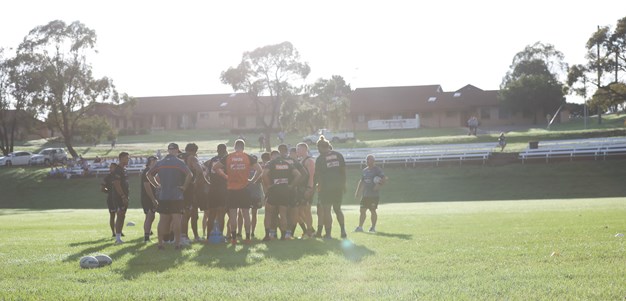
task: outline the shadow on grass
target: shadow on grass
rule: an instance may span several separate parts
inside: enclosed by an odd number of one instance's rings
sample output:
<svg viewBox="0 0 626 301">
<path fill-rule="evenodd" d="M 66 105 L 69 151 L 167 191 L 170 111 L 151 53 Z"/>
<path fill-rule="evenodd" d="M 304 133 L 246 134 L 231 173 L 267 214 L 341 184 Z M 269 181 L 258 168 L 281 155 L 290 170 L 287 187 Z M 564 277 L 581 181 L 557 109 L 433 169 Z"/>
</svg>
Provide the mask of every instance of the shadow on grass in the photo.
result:
<svg viewBox="0 0 626 301">
<path fill-rule="evenodd" d="M 372 235 L 381 236 L 383 237 L 396 238 L 404 240 L 410 240 L 412 239 L 412 235 L 408 234 L 395 233 L 377 232 L 375 233 L 370 234 Z"/>
<path fill-rule="evenodd" d="M 271 259 L 279 261 L 295 261 L 307 256 L 324 256 L 330 254 L 335 254 L 353 262 L 359 262 L 364 258 L 376 253 L 364 246 L 357 245 L 349 240 L 338 240 L 334 239 L 330 240 L 304 239 L 306 240 L 277 241 L 265 242 L 255 242 L 249 245 L 233 246 L 225 244 L 215 245 L 208 244 L 203 246 L 192 259 L 201 265 L 226 269 L 235 269 L 255 264 L 264 260 Z"/>
</svg>

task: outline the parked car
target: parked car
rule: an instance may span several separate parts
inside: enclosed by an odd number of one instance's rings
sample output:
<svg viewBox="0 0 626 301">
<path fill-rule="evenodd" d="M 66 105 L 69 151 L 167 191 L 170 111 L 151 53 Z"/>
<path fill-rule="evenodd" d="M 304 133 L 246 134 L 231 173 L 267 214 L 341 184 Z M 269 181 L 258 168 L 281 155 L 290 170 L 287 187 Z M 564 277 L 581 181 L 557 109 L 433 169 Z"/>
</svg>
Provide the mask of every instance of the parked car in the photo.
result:
<svg viewBox="0 0 626 301">
<path fill-rule="evenodd" d="M 353 132 L 333 132 L 329 130 L 325 129 L 319 129 L 316 134 L 311 135 L 303 137 L 302 141 L 308 144 L 315 143 L 319 138 L 322 135 L 324 135 L 325 139 L 334 143 L 341 142 L 345 142 L 349 140 L 355 139 L 355 136 Z"/>
<path fill-rule="evenodd" d="M 10 153 L 6 156 L 2 157 L 0 157 L 0 166 L 27 165 L 29 164 L 30 159 L 32 155 L 32 153 L 23 151 L 19 152 L 14 152 Z"/>
<path fill-rule="evenodd" d="M 30 161 L 30 165 L 51 165 L 55 163 L 60 162 L 65 163 L 67 160 L 67 154 L 63 148 L 47 148 L 42 150 L 37 154 L 32 155 Z"/>
</svg>

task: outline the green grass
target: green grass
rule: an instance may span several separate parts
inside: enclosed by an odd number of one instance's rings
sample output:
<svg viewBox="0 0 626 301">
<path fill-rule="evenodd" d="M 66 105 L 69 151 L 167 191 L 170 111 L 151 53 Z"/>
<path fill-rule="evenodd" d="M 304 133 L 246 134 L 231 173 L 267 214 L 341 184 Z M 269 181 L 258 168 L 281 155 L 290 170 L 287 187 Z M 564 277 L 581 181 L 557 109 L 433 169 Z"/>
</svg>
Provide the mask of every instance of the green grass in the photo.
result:
<svg viewBox="0 0 626 301">
<path fill-rule="evenodd" d="M 620 300 L 626 296 L 625 241 L 614 234 L 626 232 L 624 198 L 590 198 L 586 199 L 558 199 L 510 201 L 386 204 L 379 208 L 378 234 L 350 233 L 348 241 L 299 240 L 293 241 L 255 242 L 251 245 L 221 246 L 197 244 L 178 252 L 169 247 L 166 251 L 157 251 L 155 244 L 141 244 L 142 228 L 125 227 L 127 244 L 118 246 L 113 244 L 107 224 L 107 214 L 102 210 L 0 210 L 0 299 L 5 300 L 147 300 L 164 299 L 195 300 L 415 300 L 419 299 Z M 79 257 L 97 253 L 109 254 L 114 260 L 113 266 L 90 270 L 79 269 Z M 348 228 L 356 226 L 357 207 L 346 206 L 345 210 Z M 144 220 L 141 210 L 131 210 L 127 219 L 139 224 Z"/>
<path fill-rule="evenodd" d="M 383 202 L 436 202 L 457 201 L 568 198 L 617 197 L 626 195 L 626 187 L 622 181 L 626 177 L 625 160 L 608 160 L 606 161 L 582 161 L 553 163 L 513 164 L 498 166 L 467 165 L 461 166 L 455 165 L 435 167 L 431 166 L 421 166 L 416 168 L 384 167 L 385 174 L 391 179 L 384 189 Z M 33 168 L 0 168 L 0 183 L 3 183 L 0 198 L 0 208 L 58 209 L 63 208 L 106 208 L 105 195 L 99 191 L 100 178 L 46 179 L 47 169 Z M 343 204 L 358 204 L 352 197 L 360 175 L 360 168 L 348 168 L 347 192 L 343 200 Z M 134 175 L 130 177 L 130 207 L 140 208 L 139 189 L 139 177 Z"/>
</svg>

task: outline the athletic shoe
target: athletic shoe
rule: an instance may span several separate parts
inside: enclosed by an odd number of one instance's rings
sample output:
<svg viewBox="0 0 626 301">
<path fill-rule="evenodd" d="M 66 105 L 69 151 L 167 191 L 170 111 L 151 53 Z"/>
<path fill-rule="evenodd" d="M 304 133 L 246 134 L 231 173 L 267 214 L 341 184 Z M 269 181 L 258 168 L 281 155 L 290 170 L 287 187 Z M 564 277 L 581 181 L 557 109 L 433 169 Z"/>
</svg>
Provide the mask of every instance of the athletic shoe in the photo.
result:
<svg viewBox="0 0 626 301">
<path fill-rule="evenodd" d="M 180 244 L 180 245 L 187 246 L 191 244 L 191 241 L 188 239 L 181 239 Z"/>
<path fill-rule="evenodd" d="M 151 243 L 153 242 L 149 239 L 144 239 L 144 241 L 142 242 L 147 243 Z"/>
<path fill-rule="evenodd" d="M 353 231 L 356 232 L 364 232 L 363 228 L 359 226 L 360 227 L 355 227 L 357 228 Z"/>
<path fill-rule="evenodd" d="M 202 242 L 203 240 L 203 238 L 201 237 L 195 237 L 194 242 Z"/>
<path fill-rule="evenodd" d="M 347 237 L 347 233 L 346 232 L 342 232 L 341 234 L 341 238 L 344 239 L 348 238 Z"/>
<path fill-rule="evenodd" d="M 122 244 L 125 242 L 120 239 L 116 239 L 115 244 Z"/>
<path fill-rule="evenodd" d="M 329 234 L 328 234 L 324 236 L 323 239 L 328 240 L 332 239 L 332 236 Z"/>
<path fill-rule="evenodd" d="M 369 230 L 370 233 L 376 233 L 375 227 L 371 227 Z"/>
</svg>

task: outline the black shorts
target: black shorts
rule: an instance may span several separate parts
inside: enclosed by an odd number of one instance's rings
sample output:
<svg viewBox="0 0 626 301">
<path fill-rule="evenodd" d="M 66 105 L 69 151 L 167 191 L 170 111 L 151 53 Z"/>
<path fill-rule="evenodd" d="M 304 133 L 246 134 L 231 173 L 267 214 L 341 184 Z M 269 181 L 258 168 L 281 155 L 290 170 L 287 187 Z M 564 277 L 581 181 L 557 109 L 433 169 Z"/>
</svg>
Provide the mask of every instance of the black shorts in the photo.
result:
<svg viewBox="0 0 626 301">
<path fill-rule="evenodd" d="M 239 190 L 228 190 L 228 199 L 226 203 L 226 208 L 231 209 L 248 209 L 252 208 L 252 204 L 248 190 L 244 188 Z"/>
<path fill-rule="evenodd" d="M 228 197 L 228 190 L 224 187 L 211 187 L 208 197 L 207 202 L 207 208 L 210 209 L 214 209 L 226 206 L 226 202 Z"/>
<path fill-rule="evenodd" d="M 156 212 L 156 209 L 154 205 L 150 199 L 148 198 L 147 200 L 143 199 L 142 200 L 142 206 L 144 214 L 146 214 L 149 212 Z"/>
<path fill-rule="evenodd" d="M 375 209 L 377 209 L 379 202 L 379 197 L 362 197 L 360 204 L 360 208 Z"/>
<path fill-rule="evenodd" d="M 117 208 L 113 202 L 111 196 L 107 197 L 107 206 L 110 213 L 115 213 L 117 210 Z"/>
<path fill-rule="evenodd" d="M 323 205 L 341 205 L 343 196 L 343 188 L 339 187 L 341 188 L 337 188 L 323 189 L 323 188 L 319 191 L 318 198 L 319 203 Z"/>
<path fill-rule="evenodd" d="M 123 212 L 127 211 L 128 207 L 128 205 L 125 205 L 120 197 L 114 196 L 111 197 L 111 198 L 114 210 L 109 212 Z"/>
<path fill-rule="evenodd" d="M 196 202 L 197 206 L 201 211 L 205 211 L 209 209 L 209 192 L 210 192 L 208 187 L 201 187 L 196 190 Z"/>
<path fill-rule="evenodd" d="M 157 212 L 161 214 L 182 214 L 183 212 L 183 201 L 179 200 L 173 200 L 169 201 L 159 201 L 159 204 L 157 208 Z"/>
<path fill-rule="evenodd" d="M 293 191 L 286 188 L 273 186 L 268 189 L 267 198 L 268 203 L 274 206 L 286 206 L 293 207 L 295 204 Z"/>
</svg>

